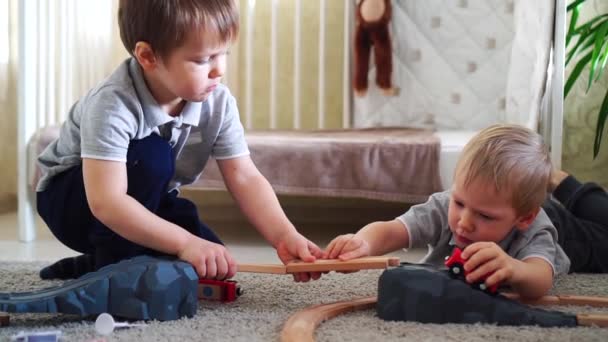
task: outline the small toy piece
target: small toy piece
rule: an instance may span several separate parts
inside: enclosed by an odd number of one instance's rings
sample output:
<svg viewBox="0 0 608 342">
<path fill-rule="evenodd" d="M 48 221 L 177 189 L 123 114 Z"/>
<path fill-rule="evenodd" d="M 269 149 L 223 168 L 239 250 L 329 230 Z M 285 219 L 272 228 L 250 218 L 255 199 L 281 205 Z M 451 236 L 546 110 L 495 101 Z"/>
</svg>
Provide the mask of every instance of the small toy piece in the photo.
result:
<svg viewBox="0 0 608 342">
<path fill-rule="evenodd" d="M 7 314 L 9 313 L 0 312 L 0 327 L 7 326 L 10 324 L 10 316 Z"/>
<path fill-rule="evenodd" d="M 53 331 L 33 332 L 26 332 L 22 331 L 17 334 L 11 337 L 11 341 L 24 342 L 57 342 L 61 338 L 62 332 L 58 330 Z"/>
<path fill-rule="evenodd" d="M 123 322 L 115 322 L 111 314 L 105 313 L 101 313 L 97 318 L 95 324 L 95 329 L 98 334 L 106 336 L 111 334 L 116 328 L 139 327 L 146 327 L 146 324 L 135 324 Z"/>
<path fill-rule="evenodd" d="M 226 302 L 230 302 L 235 301 L 238 296 L 242 295 L 243 292 L 240 286 L 238 286 L 236 281 L 230 280 L 223 280 L 204 279 L 199 279 L 198 292 L 198 300 L 208 300 Z"/>
<path fill-rule="evenodd" d="M 450 257 L 446 257 L 445 266 L 449 267 L 448 268 L 449 274 L 454 278 L 458 278 L 462 280 L 470 273 L 464 270 L 464 263 L 467 261 L 461 257 L 461 248 L 455 247 Z M 496 294 L 498 290 L 499 284 L 495 284 L 489 287 L 485 283 L 485 279 L 492 274 L 490 272 L 482 277 L 481 281 L 471 284 L 471 286 L 475 288 L 486 292 L 490 294 Z"/>
</svg>

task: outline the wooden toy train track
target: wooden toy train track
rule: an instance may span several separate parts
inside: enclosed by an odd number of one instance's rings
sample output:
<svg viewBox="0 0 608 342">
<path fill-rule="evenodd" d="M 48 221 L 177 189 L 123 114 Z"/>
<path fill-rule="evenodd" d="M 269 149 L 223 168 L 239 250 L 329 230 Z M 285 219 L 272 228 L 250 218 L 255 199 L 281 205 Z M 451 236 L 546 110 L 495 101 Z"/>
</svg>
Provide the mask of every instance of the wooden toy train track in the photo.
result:
<svg viewBox="0 0 608 342">
<path fill-rule="evenodd" d="M 284 325 L 280 337 L 282 342 L 311 342 L 315 341 L 314 337 L 315 329 L 323 322 L 340 315 L 355 311 L 371 309 L 376 305 L 377 297 L 374 296 L 346 301 L 342 301 L 333 303 L 316 305 L 306 308 L 297 312 L 290 317 Z M 507 297 L 531 305 L 571 305 L 601 307 L 608 307 L 608 297 L 602 297 L 565 295 L 545 296 L 535 300 L 526 300 L 519 297 L 518 295 L 510 293 L 501 293 Z M 577 314 L 578 326 L 589 326 L 608 327 L 608 315 L 594 314 Z"/>
</svg>

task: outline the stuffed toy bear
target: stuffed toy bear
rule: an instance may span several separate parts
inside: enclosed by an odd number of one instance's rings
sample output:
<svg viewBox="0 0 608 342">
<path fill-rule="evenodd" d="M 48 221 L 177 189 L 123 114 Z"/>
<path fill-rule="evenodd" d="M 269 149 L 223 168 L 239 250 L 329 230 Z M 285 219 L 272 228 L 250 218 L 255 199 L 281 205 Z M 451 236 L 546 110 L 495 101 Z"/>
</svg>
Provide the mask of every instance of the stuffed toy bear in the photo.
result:
<svg viewBox="0 0 608 342">
<path fill-rule="evenodd" d="M 391 0 L 362 0 L 358 3 L 356 12 L 357 22 L 355 33 L 354 80 L 354 88 L 356 96 L 365 96 L 368 86 L 368 73 L 371 48 L 373 47 L 376 70 L 376 83 L 385 95 L 390 96 L 396 95 L 396 89 L 391 85 L 392 63 L 392 53 L 391 40 L 389 32 L 389 27 L 391 16 Z"/>
</svg>

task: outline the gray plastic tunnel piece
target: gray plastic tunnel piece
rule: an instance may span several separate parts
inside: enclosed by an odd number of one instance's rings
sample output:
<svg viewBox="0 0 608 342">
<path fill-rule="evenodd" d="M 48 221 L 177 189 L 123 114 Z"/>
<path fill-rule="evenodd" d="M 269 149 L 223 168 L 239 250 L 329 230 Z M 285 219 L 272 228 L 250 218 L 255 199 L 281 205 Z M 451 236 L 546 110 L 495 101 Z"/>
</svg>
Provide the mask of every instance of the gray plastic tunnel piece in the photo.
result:
<svg viewBox="0 0 608 342">
<path fill-rule="evenodd" d="M 500 295 L 491 295 L 471 287 L 464 281 L 450 277 L 447 271 L 438 270 L 429 265 L 403 264 L 399 267 L 384 271 L 379 280 L 378 292 L 377 313 L 381 319 L 393 321 L 413 321 L 425 323 L 461 323 L 465 324 L 482 323 L 517 326 L 524 325 L 536 325 L 544 327 L 568 327 L 577 326 L 577 316 L 557 311 L 551 311 L 530 307 Z"/>
<path fill-rule="evenodd" d="M 60 313 L 84 316 L 95 315 L 106 312 L 117 317 L 136 320 L 147 320 L 154 319 L 164 321 L 179 319 L 184 316 L 191 317 L 195 315 L 198 307 L 197 292 L 198 275 L 190 264 L 178 260 L 146 256 L 137 257 L 106 266 L 97 271 L 88 273 L 77 279 L 68 281 L 59 286 L 31 292 L 11 293 L 0 293 L 0 311 L 19 313 Z"/>
</svg>

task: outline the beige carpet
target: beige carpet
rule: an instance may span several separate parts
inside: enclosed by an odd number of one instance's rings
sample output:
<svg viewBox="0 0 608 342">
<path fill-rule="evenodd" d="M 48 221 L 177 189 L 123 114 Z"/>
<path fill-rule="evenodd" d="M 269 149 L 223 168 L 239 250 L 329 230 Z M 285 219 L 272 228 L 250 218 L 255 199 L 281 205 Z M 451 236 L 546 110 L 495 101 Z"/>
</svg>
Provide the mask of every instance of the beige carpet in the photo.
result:
<svg viewBox="0 0 608 342">
<path fill-rule="evenodd" d="M 243 274 L 236 277 L 246 293 L 233 304 L 201 303 L 198 314 L 194 318 L 168 322 L 150 322 L 147 328 L 116 331 L 105 340 L 112 341 L 277 341 L 283 324 L 292 313 L 311 305 L 374 295 L 380 271 L 364 271 L 351 274 L 328 274 L 319 281 L 302 284 L 293 282 L 290 276 Z M 386 322 L 376 318 L 373 309 L 339 317 L 322 324 L 316 335 L 318 341 L 493 341 L 608 341 L 608 328 L 554 328 L 550 329 L 534 327 L 500 327 L 489 325 L 438 325 L 407 322 Z M 90 341 L 99 337 L 95 334 L 92 321 L 73 316 L 41 314 L 19 314 L 11 316 L 11 327 L 0 328 L 0 341 L 5 341 L 20 331 L 34 331 L 60 329 L 63 333 L 62 341 Z M 24 291 L 48 286 L 53 283 L 40 281 L 36 273 L 43 263 L 16 263 L 0 262 L 0 292 Z M 558 280 L 555 291 L 560 293 L 608 296 L 608 275 L 571 275 Z M 571 307 L 572 312 L 608 313 L 608 309 L 600 310 L 591 308 Z"/>
</svg>

